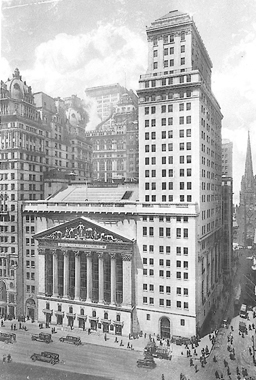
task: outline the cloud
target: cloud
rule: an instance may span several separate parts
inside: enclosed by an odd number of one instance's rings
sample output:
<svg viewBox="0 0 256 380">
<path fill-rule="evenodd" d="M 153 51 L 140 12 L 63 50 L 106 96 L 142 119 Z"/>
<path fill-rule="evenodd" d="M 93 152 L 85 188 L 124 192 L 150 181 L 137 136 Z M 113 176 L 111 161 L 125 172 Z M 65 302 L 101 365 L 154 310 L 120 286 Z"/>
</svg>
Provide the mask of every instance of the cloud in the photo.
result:
<svg viewBox="0 0 256 380">
<path fill-rule="evenodd" d="M 224 116 L 222 137 L 229 138 L 234 143 L 233 158 L 233 168 L 234 184 L 235 200 L 238 200 L 238 194 L 240 190 L 241 177 L 244 173 L 245 158 L 247 143 L 248 130 L 250 130 L 254 166 L 256 169 L 256 150 L 253 149 L 256 141 L 256 125 L 255 110 L 256 88 L 256 78 L 254 74 L 254 69 L 256 58 L 256 24 L 253 24 L 250 33 L 243 31 L 238 31 L 239 35 L 243 34 L 246 36 L 242 38 L 230 50 L 222 65 L 222 69 L 214 73 L 213 78 L 213 90 L 220 105 Z"/>
<path fill-rule="evenodd" d="M 22 73 L 23 77 L 30 83 L 34 91 L 43 91 L 53 96 L 68 96 L 73 93 L 83 97 L 85 88 L 94 86 L 119 82 L 121 85 L 125 85 L 126 78 L 126 86 L 134 89 L 138 88 L 138 76 L 146 70 L 147 50 L 147 46 L 145 42 L 141 37 L 124 26 L 116 26 L 112 24 L 98 24 L 97 28 L 86 34 L 70 35 L 63 33 L 58 35 L 53 39 L 39 45 L 35 51 L 35 62 L 33 68 Z"/>
</svg>

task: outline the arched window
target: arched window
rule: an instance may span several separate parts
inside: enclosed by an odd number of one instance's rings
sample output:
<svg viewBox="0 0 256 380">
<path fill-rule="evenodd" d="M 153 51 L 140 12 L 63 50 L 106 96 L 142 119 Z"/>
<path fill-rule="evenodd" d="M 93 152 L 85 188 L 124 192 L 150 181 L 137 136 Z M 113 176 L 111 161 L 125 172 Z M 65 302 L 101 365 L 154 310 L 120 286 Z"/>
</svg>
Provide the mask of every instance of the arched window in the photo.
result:
<svg viewBox="0 0 256 380">
<path fill-rule="evenodd" d="M 84 315 L 84 309 L 81 309 L 80 311 L 80 315 Z"/>
<path fill-rule="evenodd" d="M 69 313 L 73 313 L 73 307 L 71 305 L 69 308 Z"/>
<path fill-rule="evenodd" d="M 96 315 L 96 311 L 94 309 L 92 312 L 92 317 L 94 317 L 95 319 Z"/>
<path fill-rule="evenodd" d="M 108 317 L 108 313 L 106 311 L 104 314 L 104 319 L 106 319 L 107 321 Z"/>
</svg>

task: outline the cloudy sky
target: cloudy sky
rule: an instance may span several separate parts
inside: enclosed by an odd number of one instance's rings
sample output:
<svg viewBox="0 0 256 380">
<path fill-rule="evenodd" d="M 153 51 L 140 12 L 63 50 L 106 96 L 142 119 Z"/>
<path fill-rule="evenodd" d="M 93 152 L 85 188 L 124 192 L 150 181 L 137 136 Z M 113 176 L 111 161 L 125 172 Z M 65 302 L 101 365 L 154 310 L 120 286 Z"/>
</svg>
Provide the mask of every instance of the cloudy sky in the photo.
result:
<svg viewBox="0 0 256 380">
<path fill-rule="evenodd" d="M 138 88 L 138 76 L 146 72 L 147 62 L 147 45 L 145 27 L 158 18 L 172 10 L 178 9 L 192 15 L 213 63 L 213 77 L 212 83 L 213 91 L 221 107 L 223 115 L 223 138 L 227 138 L 234 142 L 234 182 L 235 202 L 238 202 L 241 177 L 243 173 L 248 129 L 250 130 L 253 155 L 254 170 L 256 174 L 256 99 L 256 78 L 255 74 L 256 50 L 256 0 L 85 0 L 2 0 L 0 78 L 5 82 L 17 66 L 20 70 L 23 78 L 31 86 L 34 92 L 43 91 L 52 96 L 66 97 L 75 94 L 83 98 L 85 88 L 104 84 L 119 83 L 135 90 Z"/>
</svg>

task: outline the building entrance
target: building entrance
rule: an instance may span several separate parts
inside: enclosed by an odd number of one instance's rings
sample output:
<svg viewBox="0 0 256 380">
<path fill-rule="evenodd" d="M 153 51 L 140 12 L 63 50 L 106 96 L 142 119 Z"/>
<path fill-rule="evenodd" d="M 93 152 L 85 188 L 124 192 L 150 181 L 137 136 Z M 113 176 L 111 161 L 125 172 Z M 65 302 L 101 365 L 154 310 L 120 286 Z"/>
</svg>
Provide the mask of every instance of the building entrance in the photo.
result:
<svg viewBox="0 0 256 380">
<path fill-rule="evenodd" d="M 160 321 L 160 335 L 162 339 L 167 338 L 169 339 L 170 337 L 170 320 L 168 318 L 164 317 L 162 317 Z"/>
</svg>

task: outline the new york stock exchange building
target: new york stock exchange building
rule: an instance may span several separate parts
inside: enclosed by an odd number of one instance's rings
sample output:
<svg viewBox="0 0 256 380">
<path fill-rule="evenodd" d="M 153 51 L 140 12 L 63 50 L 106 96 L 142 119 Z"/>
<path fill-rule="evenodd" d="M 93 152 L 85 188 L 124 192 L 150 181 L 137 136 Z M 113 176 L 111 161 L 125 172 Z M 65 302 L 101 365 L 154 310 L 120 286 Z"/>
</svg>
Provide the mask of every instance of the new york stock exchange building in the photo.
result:
<svg viewBox="0 0 256 380">
<path fill-rule="evenodd" d="M 32 241 L 35 249 L 35 264 L 36 288 L 35 295 L 26 294 L 26 286 L 29 281 L 25 279 L 25 292 L 24 310 L 34 302 L 35 306 L 35 320 L 62 328 L 68 327 L 82 330 L 89 329 L 113 334 L 126 335 L 142 331 L 166 337 L 174 335 L 191 336 L 196 334 L 198 319 L 195 300 L 197 296 L 196 283 L 195 253 L 197 245 L 195 231 L 198 212 L 196 204 L 185 205 L 181 208 L 176 205 L 145 205 L 138 202 L 138 189 L 135 185 L 104 188 L 91 188 L 84 185 L 71 185 L 45 200 L 25 202 L 23 209 L 23 223 L 29 224 L 33 220 L 35 224 L 34 234 L 29 234 L 29 228 L 25 229 L 24 250 Z M 177 264 L 176 252 L 182 252 L 179 261 L 183 264 Z M 177 285 L 181 290 L 177 296 Z M 177 265 L 181 266 L 177 275 Z"/>
</svg>

